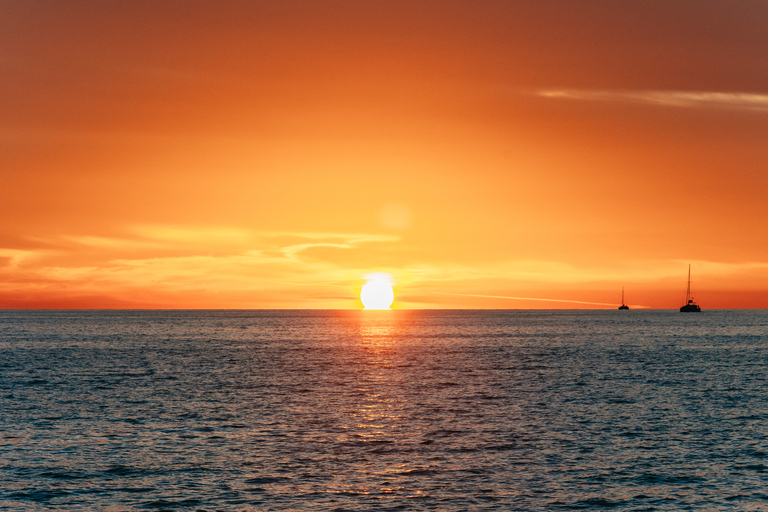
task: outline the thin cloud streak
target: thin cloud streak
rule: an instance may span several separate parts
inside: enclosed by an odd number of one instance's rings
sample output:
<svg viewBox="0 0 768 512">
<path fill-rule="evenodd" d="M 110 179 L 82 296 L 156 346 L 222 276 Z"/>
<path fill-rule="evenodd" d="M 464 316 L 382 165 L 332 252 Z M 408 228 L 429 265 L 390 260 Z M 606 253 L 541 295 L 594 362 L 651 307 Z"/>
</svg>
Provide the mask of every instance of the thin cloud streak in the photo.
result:
<svg viewBox="0 0 768 512">
<path fill-rule="evenodd" d="M 515 300 L 538 301 L 546 302 L 569 303 L 591 305 L 613 306 L 617 303 L 607 303 L 583 301 L 563 299 L 553 299 L 541 298 L 523 297 L 474 294 L 455 293 L 445 292 L 431 292 L 434 293 L 443 295 L 462 296 L 469 297 L 488 298 L 508 300 Z M 647 306 L 639 306 L 633 305 L 633 307 L 644 308 Z"/>
<path fill-rule="evenodd" d="M 391 235 L 386 235 L 359 233 L 341 233 L 319 232 L 270 232 L 262 231 L 255 234 L 264 237 L 278 237 L 295 238 L 318 239 L 327 239 L 325 238 L 336 239 L 341 238 L 356 242 L 365 241 L 399 241 L 402 237 Z"/>
<path fill-rule="evenodd" d="M 734 108 L 761 111 L 768 111 L 768 95 L 763 94 L 696 91 L 623 91 L 589 90 L 554 89 L 550 90 L 538 90 L 535 95 L 547 98 L 586 101 L 626 102 L 647 104 L 672 107 L 699 108 L 703 107 Z"/>
</svg>

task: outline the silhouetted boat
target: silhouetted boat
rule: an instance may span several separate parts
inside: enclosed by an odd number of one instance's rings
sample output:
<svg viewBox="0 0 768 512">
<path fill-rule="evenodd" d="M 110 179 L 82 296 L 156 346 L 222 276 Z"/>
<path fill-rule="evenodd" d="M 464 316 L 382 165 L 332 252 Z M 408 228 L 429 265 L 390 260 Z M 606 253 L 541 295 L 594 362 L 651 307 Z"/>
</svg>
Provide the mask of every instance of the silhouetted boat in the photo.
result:
<svg viewBox="0 0 768 512">
<path fill-rule="evenodd" d="M 688 280 L 686 295 L 686 301 L 685 305 L 680 308 L 680 312 L 700 312 L 701 308 L 694 301 L 694 299 L 691 293 L 690 263 L 689 265 Z"/>
<path fill-rule="evenodd" d="M 618 310 L 629 310 L 629 308 L 624 302 L 624 287 L 622 287 L 622 302 L 621 306 L 618 307 Z"/>
</svg>

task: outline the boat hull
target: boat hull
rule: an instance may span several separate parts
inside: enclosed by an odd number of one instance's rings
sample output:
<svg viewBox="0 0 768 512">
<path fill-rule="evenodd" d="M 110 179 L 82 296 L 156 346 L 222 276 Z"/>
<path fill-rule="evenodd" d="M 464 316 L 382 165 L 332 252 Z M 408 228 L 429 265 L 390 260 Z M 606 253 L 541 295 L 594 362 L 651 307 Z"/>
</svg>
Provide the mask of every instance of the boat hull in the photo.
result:
<svg viewBox="0 0 768 512">
<path fill-rule="evenodd" d="M 680 312 L 701 312 L 701 307 L 695 304 L 687 304 L 680 308 Z"/>
</svg>

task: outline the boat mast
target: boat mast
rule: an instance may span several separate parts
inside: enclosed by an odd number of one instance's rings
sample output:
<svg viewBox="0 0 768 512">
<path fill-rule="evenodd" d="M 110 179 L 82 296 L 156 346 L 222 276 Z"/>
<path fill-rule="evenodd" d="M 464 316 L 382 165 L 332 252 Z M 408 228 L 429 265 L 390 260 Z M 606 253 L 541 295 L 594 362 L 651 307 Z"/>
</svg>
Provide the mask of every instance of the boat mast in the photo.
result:
<svg viewBox="0 0 768 512">
<path fill-rule="evenodd" d="M 691 289 L 690 285 L 691 281 L 690 276 L 690 263 L 689 265 L 688 280 L 687 284 L 686 299 L 686 304 L 690 303 L 691 299 Z"/>
<path fill-rule="evenodd" d="M 624 287 L 622 287 L 622 298 L 621 302 L 623 306 L 624 304 Z"/>
</svg>

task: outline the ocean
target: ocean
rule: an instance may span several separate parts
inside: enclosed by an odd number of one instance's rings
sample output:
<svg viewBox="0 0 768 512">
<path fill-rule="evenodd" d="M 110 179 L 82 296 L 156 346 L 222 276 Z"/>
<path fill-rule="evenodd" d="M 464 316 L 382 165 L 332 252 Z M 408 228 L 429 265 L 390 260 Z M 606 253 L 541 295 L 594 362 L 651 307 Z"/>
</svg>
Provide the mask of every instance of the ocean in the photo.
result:
<svg viewBox="0 0 768 512">
<path fill-rule="evenodd" d="M 76 511 L 481 510 L 768 510 L 768 311 L 727 310 L 689 314 L 657 310 L 525 311 L 521 310 L 333 311 L 6 311 L 0 311 L 0 509 L 11 511 Z"/>
</svg>

